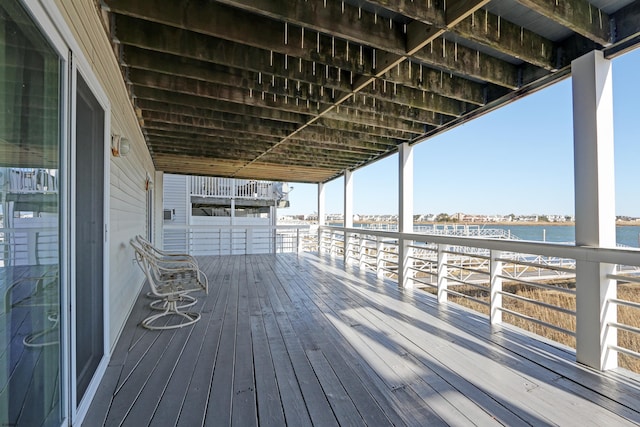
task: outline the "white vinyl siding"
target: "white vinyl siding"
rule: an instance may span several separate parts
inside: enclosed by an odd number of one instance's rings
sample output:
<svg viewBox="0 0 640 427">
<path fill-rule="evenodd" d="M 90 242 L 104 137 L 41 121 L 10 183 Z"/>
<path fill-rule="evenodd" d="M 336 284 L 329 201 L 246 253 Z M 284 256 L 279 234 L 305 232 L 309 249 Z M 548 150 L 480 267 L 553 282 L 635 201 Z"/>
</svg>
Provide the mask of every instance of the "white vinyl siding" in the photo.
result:
<svg viewBox="0 0 640 427">
<path fill-rule="evenodd" d="M 109 296 L 110 342 L 113 347 L 143 283 L 142 273 L 133 261 L 133 253 L 128 241 L 137 234 L 145 235 L 147 214 L 145 184 L 147 175 L 154 176 L 155 170 L 130 99 L 103 23 L 100 19 L 96 3 L 92 0 L 56 0 L 57 5 L 78 44 L 110 102 L 111 110 L 111 134 L 123 135 L 130 140 L 131 149 L 127 157 L 110 157 L 110 182 L 108 230 L 110 239 L 110 247 L 107 256 L 109 260 Z M 156 196 L 163 193 L 157 182 L 154 189 Z"/>
</svg>

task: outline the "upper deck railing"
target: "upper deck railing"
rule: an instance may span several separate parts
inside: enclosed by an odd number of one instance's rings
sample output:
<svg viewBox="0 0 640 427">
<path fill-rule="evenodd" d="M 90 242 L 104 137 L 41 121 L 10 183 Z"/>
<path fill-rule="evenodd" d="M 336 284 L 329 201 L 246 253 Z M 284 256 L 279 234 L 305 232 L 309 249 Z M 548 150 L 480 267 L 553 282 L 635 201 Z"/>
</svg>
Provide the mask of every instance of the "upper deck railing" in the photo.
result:
<svg viewBox="0 0 640 427">
<path fill-rule="evenodd" d="M 191 176 L 191 196 L 230 198 L 246 198 L 268 200 L 281 200 L 286 197 L 287 193 L 283 187 L 283 183 L 277 182 L 253 180 L 244 180 L 229 178 L 206 177 L 198 176 Z"/>
<path fill-rule="evenodd" d="M 2 190 L 11 193 L 23 194 L 28 193 L 57 193 L 58 189 L 57 170 L 53 169 L 33 168 L 12 168 L 6 167 L 0 169 L 0 186 Z"/>
<path fill-rule="evenodd" d="M 163 246 L 165 250 L 177 252 L 186 252 L 195 256 L 222 255 L 259 254 L 270 253 L 284 253 L 308 251 L 317 251 L 316 239 L 317 231 L 310 232 L 311 227 L 307 225 L 286 225 L 282 226 L 258 225 L 185 225 L 165 224 L 163 228 Z"/>
</svg>

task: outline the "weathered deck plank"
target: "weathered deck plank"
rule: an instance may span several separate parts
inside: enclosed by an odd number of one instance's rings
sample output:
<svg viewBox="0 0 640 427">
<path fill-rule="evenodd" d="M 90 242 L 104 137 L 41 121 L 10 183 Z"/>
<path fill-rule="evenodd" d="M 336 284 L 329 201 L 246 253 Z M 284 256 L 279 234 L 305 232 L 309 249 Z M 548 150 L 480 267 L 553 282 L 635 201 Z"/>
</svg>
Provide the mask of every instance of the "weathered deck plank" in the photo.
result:
<svg viewBox="0 0 640 427">
<path fill-rule="evenodd" d="M 88 427 L 107 425 L 154 425 L 171 426 L 240 425 L 288 426 L 320 425 L 525 425 L 571 424 L 630 425 L 640 423 L 640 410 L 636 405 L 640 387 L 634 380 L 616 381 L 615 376 L 588 370 L 572 362 L 570 353 L 506 328 L 490 328 L 484 319 L 453 306 L 439 307 L 424 293 L 400 290 L 394 285 L 352 268 L 323 262 L 313 256 L 292 254 L 219 257 L 202 259 L 202 264 L 210 280 L 210 293 L 193 308 L 202 312 L 202 319 L 192 327 L 170 331 L 146 331 L 136 325 L 149 311 L 147 298 L 142 294 L 116 348 L 106 377 L 83 424 Z"/>
<path fill-rule="evenodd" d="M 225 269 L 218 283 L 209 283 L 210 288 L 217 286 L 220 290 L 220 295 L 217 299 L 207 323 L 201 321 L 195 324 L 205 329 L 199 339 L 200 349 L 194 365 L 184 371 L 182 375 L 189 376 L 191 380 L 186 393 L 180 396 L 168 397 L 182 399 L 182 405 L 176 425 L 188 427 L 202 425 L 211 390 L 210 386 L 216 364 L 224 318 L 231 292 L 231 275 L 227 269 L 228 263 L 219 267 Z M 191 369 L 191 375 L 188 374 Z"/>
</svg>

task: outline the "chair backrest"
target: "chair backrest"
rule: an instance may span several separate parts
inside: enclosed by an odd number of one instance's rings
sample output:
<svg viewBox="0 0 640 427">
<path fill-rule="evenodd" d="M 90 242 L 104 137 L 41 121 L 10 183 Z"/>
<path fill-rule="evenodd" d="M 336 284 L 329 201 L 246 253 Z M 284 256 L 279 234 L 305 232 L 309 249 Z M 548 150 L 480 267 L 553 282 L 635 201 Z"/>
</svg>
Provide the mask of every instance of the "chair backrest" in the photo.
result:
<svg viewBox="0 0 640 427">
<path fill-rule="evenodd" d="M 141 235 L 137 235 L 135 238 L 137 242 L 149 252 L 151 253 L 159 259 L 164 260 L 187 260 L 197 265 L 197 260 L 192 256 L 188 254 L 178 253 L 173 253 L 161 250 L 156 247 L 150 242 Z"/>
</svg>

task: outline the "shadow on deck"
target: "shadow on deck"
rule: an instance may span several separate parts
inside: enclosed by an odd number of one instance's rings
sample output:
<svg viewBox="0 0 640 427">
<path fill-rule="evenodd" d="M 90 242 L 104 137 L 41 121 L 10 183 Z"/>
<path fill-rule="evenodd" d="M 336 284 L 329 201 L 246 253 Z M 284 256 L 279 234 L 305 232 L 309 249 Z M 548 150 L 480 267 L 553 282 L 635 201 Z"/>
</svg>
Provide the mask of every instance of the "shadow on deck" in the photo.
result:
<svg viewBox="0 0 640 427">
<path fill-rule="evenodd" d="M 349 266 L 346 271 L 337 261 L 304 254 L 203 257 L 200 262 L 209 277 L 210 295 L 201 297 L 197 306 L 203 318 L 192 327 L 170 331 L 148 331 L 136 325 L 149 313 L 148 300 L 143 294 L 135 305 L 83 426 L 139 426 L 262 425 L 266 426 L 345 425 L 635 425 L 640 423 L 640 384 L 612 373 L 602 374 L 575 364 L 574 354 L 504 327 L 491 329 L 485 318 L 453 306 L 439 307 L 426 293 L 406 291 Z"/>
</svg>

